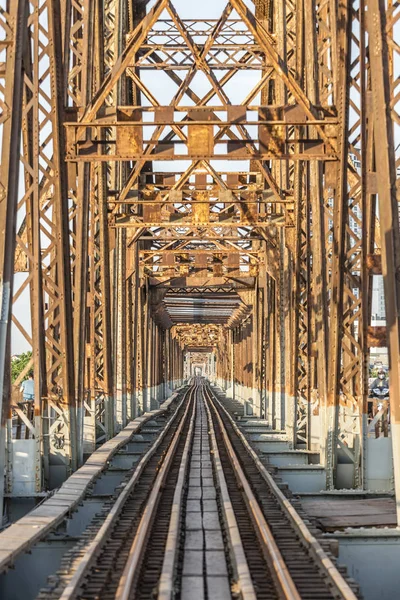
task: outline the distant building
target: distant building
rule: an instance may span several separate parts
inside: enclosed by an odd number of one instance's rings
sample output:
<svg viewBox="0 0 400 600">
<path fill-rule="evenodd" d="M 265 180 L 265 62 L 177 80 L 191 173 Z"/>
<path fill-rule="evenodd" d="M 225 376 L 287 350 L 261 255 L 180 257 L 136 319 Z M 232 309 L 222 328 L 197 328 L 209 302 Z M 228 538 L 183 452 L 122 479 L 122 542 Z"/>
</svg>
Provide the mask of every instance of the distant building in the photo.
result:
<svg viewBox="0 0 400 600">
<path fill-rule="evenodd" d="M 383 275 L 374 275 L 373 278 L 372 305 L 372 320 L 385 320 L 386 316 L 385 309 L 385 301 L 384 290 Z"/>
<path fill-rule="evenodd" d="M 383 277 L 382 275 L 374 275 L 373 278 L 372 303 L 371 310 L 372 314 L 371 325 L 374 326 L 381 327 L 386 325 L 385 301 Z M 370 348 L 370 360 L 371 364 L 383 364 L 386 368 L 388 365 L 388 348 Z"/>
</svg>

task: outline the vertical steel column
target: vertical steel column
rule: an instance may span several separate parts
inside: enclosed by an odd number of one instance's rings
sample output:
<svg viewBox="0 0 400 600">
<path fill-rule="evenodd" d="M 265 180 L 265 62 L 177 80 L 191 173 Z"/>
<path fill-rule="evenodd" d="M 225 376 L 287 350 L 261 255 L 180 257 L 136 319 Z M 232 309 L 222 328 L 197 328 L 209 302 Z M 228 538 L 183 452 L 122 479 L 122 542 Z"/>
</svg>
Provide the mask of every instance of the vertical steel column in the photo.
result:
<svg viewBox="0 0 400 600">
<path fill-rule="evenodd" d="M 173 370 L 174 384 L 175 388 L 177 388 L 179 384 L 178 383 L 178 367 L 176 351 L 176 340 L 177 339 L 173 338 L 172 343 L 172 358 Z"/>
<path fill-rule="evenodd" d="M 256 287 L 253 293 L 253 308 L 252 331 L 252 388 L 253 404 L 256 416 L 260 417 L 260 397 L 259 362 L 261 358 L 259 354 L 259 338 L 260 334 L 259 325 L 259 314 L 260 310 L 259 301 L 259 293 L 258 286 L 256 283 Z"/>
<path fill-rule="evenodd" d="M 294 326 L 294 344 L 295 350 L 293 358 L 294 384 L 294 399 L 295 405 L 293 417 L 293 441 L 295 445 L 299 442 L 309 447 L 310 437 L 310 374 L 311 342 L 311 321 L 312 307 L 310 293 L 311 266 L 310 261 L 310 234 L 309 230 L 310 218 L 310 203 L 304 179 L 305 175 L 303 165 L 296 165 L 295 180 L 296 231 L 295 273 Z"/>
<path fill-rule="evenodd" d="M 230 364 L 230 379 L 231 395 L 232 399 L 235 399 L 235 385 L 234 381 L 235 375 L 235 332 L 234 328 L 229 330 Z"/>
<path fill-rule="evenodd" d="M 171 330 L 168 330 L 167 335 L 167 346 L 168 358 L 167 362 L 168 368 L 168 375 L 170 383 L 171 389 L 173 392 L 175 388 L 173 377 L 173 362 L 172 351 L 173 341 L 172 339 Z"/>
<path fill-rule="evenodd" d="M 305 374 L 305 392 L 307 396 L 308 413 L 307 418 L 308 426 L 305 438 L 308 447 L 310 447 L 312 434 L 310 428 L 312 391 L 315 383 L 312 379 L 311 358 L 311 344 L 315 343 L 314 363 L 317 367 L 317 401 L 319 405 L 321 434 L 320 439 L 320 459 L 323 465 L 326 460 L 326 440 L 327 404 L 326 393 L 328 348 L 327 343 L 327 310 L 328 306 L 326 268 L 327 256 L 324 208 L 324 197 L 322 191 L 322 165 L 315 161 L 311 161 L 306 170 L 307 182 L 307 190 L 305 202 L 305 209 L 307 222 L 305 236 L 309 237 L 308 226 L 312 217 L 312 227 L 311 248 L 309 248 L 310 240 L 306 239 L 306 264 L 304 265 L 306 281 L 307 314 L 305 323 L 307 339 L 307 370 Z M 305 48 L 305 81 L 307 94 L 313 104 L 319 105 L 319 68 L 317 48 L 315 15 L 316 9 L 314 0 L 304 0 L 304 15 L 305 37 L 307 41 Z M 310 263 L 311 256 L 308 251 L 312 249 L 312 270 Z M 311 128 L 310 135 L 314 134 Z M 313 337 L 310 329 L 313 328 Z"/>
<path fill-rule="evenodd" d="M 24 179 L 25 187 L 26 225 L 25 223 L 28 245 L 27 265 L 30 281 L 29 289 L 30 297 L 32 340 L 32 363 L 28 367 L 34 371 L 34 420 L 35 442 L 35 492 L 42 492 L 43 486 L 47 489 L 49 481 L 49 452 L 50 448 L 49 431 L 49 419 L 45 419 L 43 397 L 47 395 L 46 366 L 45 332 L 42 264 L 41 263 L 41 240 L 40 210 L 43 200 L 34 184 L 33 169 L 25 168 L 25 175 Z M 30 92 L 26 86 L 23 100 L 24 108 L 22 125 L 23 137 L 23 160 L 28 165 L 33 165 L 36 152 L 34 145 L 35 136 L 32 136 L 33 122 L 29 115 L 29 107 L 31 96 Z M 18 394 L 22 378 L 26 376 L 26 372 L 22 372 L 14 383 L 14 392 L 18 388 Z M 15 291 L 14 298 L 19 294 L 24 284 L 19 289 Z M 17 244 L 19 245 L 22 236 L 17 236 Z M 15 314 L 12 319 L 16 319 Z"/>
<path fill-rule="evenodd" d="M 282 249 L 282 256 L 283 270 L 282 274 L 283 288 L 281 295 L 282 300 L 281 304 L 281 308 L 283 315 L 284 337 L 283 368 L 283 377 L 282 401 L 284 408 L 284 426 L 288 435 L 293 438 L 294 404 L 294 399 L 291 393 L 292 379 L 292 365 L 290 349 L 293 343 L 291 316 L 292 290 L 292 267 L 293 261 L 291 251 L 288 250 L 286 239 Z"/>
<path fill-rule="evenodd" d="M 88 301 L 89 306 L 90 332 L 91 339 L 90 370 L 91 419 L 96 429 L 103 432 L 97 441 L 103 441 L 114 435 L 114 392 L 112 360 L 112 329 L 113 323 L 111 305 L 111 272 L 108 221 L 107 223 L 106 166 L 98 163 L 91 166 L 91 200 L 90 229 L 92 253 L 90 259 L 90 293 Z"/>
<path fill-rule="evenodd" d="M 24 0 L 12 0 L 7 7 L 9 16 L 8 24 L 11 34 L 11 39 L 7 39 L 6 54 L 7 65 L 3 109 L 7 114 L 2 126 L 2 144 L 0 174 L 0 520 L 2 520 L 5 458 L 5 427 L 11 390 L 11 374 L 10 370 L 11 348 L 11 327 L 15 245 L 16 241 L 16 224 L 18 193 L 20 146 L 21 142 L 22 102 L 22 89 L 23 81 L 22 58 L 26 40 L 28 8 Z"/>
<path fill-rule="evenodd" d="M 48 0 L 39 4 L 37 0 L 30 0 L 25 7 L 30 16 L 25 31 L 28 37 L 24 57 L 24 88 L 22 95 L 24 106 L 24 151 L 21 159 L 24 171 L 25 193 L 23 200 L 27 210 L 26 237 L 34 254 L 28 258 L 29 277 L 20 288 L 19 293 L 23 291 L 26 282 L 30 283 L 32 334 L 30 338 L 33 351 L 36 384 L 35 395 L 35 425 L 42 419 L 42 394 L 46 396 L 46 436 L 43 441 L 46 464 L 51 457 L 55 468 L 59 469 L 60 458 L 63 457 L 66 475 L 78 465 L 78 445 L 76 433 L 76 405 L 73 354 L 73 345 L 68 343 L 72 328 L 71 268 L 69 218 L 70 212 L 66 165 L 64 158 L 65 79 L 62 31 L 69 32 L 68 25 L 64 20 L 68 10 L 61 14 L 60 2 Z M 39 426 L 35 433 L 38 449 L 42 433 Z M 22 238 L 18 236 L 18 244 L 23 253 L 23 231 Z M 41 460 L 36 460 L 39 472 Z"/>
<path fill-rule="evenodd" d="M 326 244 L 325 219 L 323 203 L 323 196 L 321 188 L 322 166 L 317 164 L 311 163 L 308 168 L 308 173 L 310 180 L 310 199 L 313 233 L 311 242 L 312 256 L 312 272 L 308 263 L 307 268 L 310 276 L 309 293 L 309 318 L 308 327 L 313 330 L 309 337 L 310 343 L 315 343 L 316 350 L 313 354 L 310 347 L 308 382 L 309 388 L 308 392 L 309 402 L 312 402 L 312 393 L 316 391 L 320 417 L 320 460 L 323 465 L 326 461 L 327 401 L 327 370 L 329 352 L 327 343 L 328 337 L 328 321 L 327 270 L 326 263 L 328 259 Z M 311 442 L 311 430 L 307 437 L 309 445 Z M 316 382 L 314 372 L 311 361 L 316 369 Z"/>
<path fill-rule="evenodd" d="M 371 234 L 371 224 L 375 232 L 375 212 L 376 202 L 368 192 L 368 173 L 370 169 L 371 154 L 370 149 L 372 145 L 368 129 L 372 122 L 370 104 L 367 100 L 367 72 L 365 68 L 367 56 L 366 42 L 365 0 L 361 0 L 356 13 L 358 17 L 351 30 L 358 32 L 358 68 L 352 78 L 351 98 L 353 89 L 358 92 L 357 102 L 353 102 L 357 107 L 357 122 L 360 134 L 352 141 L 352 152 L 355 147 L 360 154 L 355 158 L 361 158 L 361 169 L 350 169 L 349 180 L 355 197 L 353 214 L 361 223 L 360 231 L 350 243 L 355 246 L 359 243 L 358 260 L 354 261 L 352 254 L 348 259 L 350 264 L 355 264 L 359 277 L 359 283 L 355 294 L 349 294 L 350 302 L 354 295 L 359 297 L 359 301 L 353 302 L 352 310 L 356 317 L 349 333 L 350 339 L 357 336 L 356 343 L 351 346 L 356 357 L 356 373 L 351 385 L 357 404 L 357 415 L 355 419 L 354 438 L 354 487 L 363 488 L 367 487 L 366 474 L 366 462 L 368 426 L 369 365 L 370 350 L 368 346 L 368 328 L 372 306 L 372 279 L 365 268 L 368 258 L 369 248 L 376 235 Z M 350 117 L 350 123 L 354 122 L 354 117 Z M 350 365 L 349 371 L 354 367 Z"/>
<path fill-rule="evenodd" d="M 267 381 L 267 373 L 266 364 L 267 343 L 266 320 L 266 286 L 265 277 L 261 279 L 262 286 L 259 291 L 261 307 L 259 313 L 259 350 L 260 372 L 260 400 L 261 418 L 266 420 L 266 403 Z"/>
<path fill-rule="evenodd" d="M 245 392 L 246 380 L 246 375 L 247 353 L 247 322 L 241 325 L 241 337 L 242 353 L 241 376 L 241 398 L 244 404 L 246 404 L 246 396 Z"/>
<path fill-rule="evenodd" d="M 136 337 L 137 335 L 136 356 L 135 358 L 136 366 L 135 370 L 136 374 L 136 401 L 137 409 L 140 414 L 144 412 L 144 364 L 145 360 L 144 349 L 144 332 L 143 295 L 143 291 L 139 284 L 137 287 L 137 326 Z"/>
<path fill-rule="evenodd" d="M 169 328 L 165 333 L 165 367 L 166 379 L 168 387 L 173 391 L 171 364 L 170 346 L 171 344 L 171 331 Z M 188 377 L 190 377 L 190 373 L 188 370 Z M 190 360 L 188 355 L 188 361 Z"/>
<path fill-rule="evenodd" d="M 89 436 L 85 435 L 85 401 L 90 403 L 85 386 L 87 382 L 87 321 L 88 317 L 87 304 L 90 275 L 88 278 L 89 262 L 88 252 L 89 247 L 90 164 L 81 163 L 77 165 L 70 164 L 68 171 L 68 189 L 73 190 L 72 197 L 75 204 L 73 232 L 72 280 L 73 290 L 74 328 L 74 362 L 77 405 L 77 429 L 78 465 L 82 464 L 84 452 L 95 450 L 95 405 L 91 416 Z M 71 19 L 70 31 L 63 27 L 65 55 L 64 62 L 66 66 L 68 78 L 66 82 L 66 106 L 70 99 L 77 110 L 83 109 L 90 99 L 93 81 L 93 54 L 101 39 L 100 35 L 94 40 L 95 20 L 98 15 L 95 7 L 89 1 L 81 2 L 78 9 L 72 8 L 71 4 L 66 3 L 67 14 L 65 19 L 66 23 Z M 90 437 L 89 448 L 84 447 Z"/>
<path fill-rule="evenodd" d="M 180 385 L 181 373 L 181 369 L 180 350 L 179 343 L 176 339 L 176 355 L 177 367 L 177 371 L 179 383 Z"/>
<path fill-rule="evenodd" d="M 139 354 L 139 323 L 140 305 L 139 301 L 140 291 L 139 268 L 138 263 L 138 249 L 136 243 L 134 247 L 131 251 L 133 254 L 132 260 L 133 268 L 135 269 L 132 278 L 132 303 L 133 337 L 131 341 L 132 349 L 132 383 L 133 403 L 132 414 L 133 418 L 139 415 L 141 410 L 139 392 L 139 384 L 140 380 L 139 367 L 140 362 L 138 354 Z"/>
<path fill-rule="evenodd" d="M 143 357 L 145 361 L 144 368 L 145 377 L 144 378 L 144 408 L 145 412 L 149 411 L 150 409 L 151 398 L 150 397 L 151 392 L 150 388 L 151 366 L 150 343 L 151 345 L 151 327 L 150 310 L 148 294 L 148 289 L 146 289 L 146 301 L 144 307 L 144 325 L 145 329 L 144 334 L 144 344 Z"/>
<path fill-rule="evenodd" d="M 126 321 L 126 332 L 127 344 L 126 348 L 127 356 L 126 361 L 127 365 L 126 372 L 127 382 L 126 386 L 127 400 L 127 419 L 128 421 L 133 419 L 135 414 L 134 401 L 135 397 L 133 388 L 134 382 L 134 356 L 133 351 L 135 336 L 135 331 L 133 317 L 134 312 L 133 303 L 134 294 L 133 290 L 134 284 L 134 278 L 127 273 L 126 288 L 126 292 L 127 296 L 126 301 L 127 306 Z M 132 257 L 128 253 L 127 260 L 128 260 Z"/>
<path fill-rule="evenodd" d="M 239 360 L 238 361 L 237 377 L 238 389 L 239 401 L 243 401 L 243 392 L 244 370 L 244 359 L 245 359 L 244 355 L 243 334 L 243 324 L 239 324 L 237 329 L 238 343 L 239 344 L 238 353 Z"/>
<path fill-rule="evenodd" d="M 141 366 L 142 388 L 142 399 L 143 411 L 145 412 L 149 410 L 150 403 L 149 396 L 149 376 L 150 371 L 149 358 L 149 344 L 151 323 L 150 316 L 149 297 L 148 299 L 149 292 L 147 284 L 140 290 L 141 306 L 141 331 L 139 331 L 141 348 L 140 356 Z"/>
<path fill-rule="evenodd" d="M 115 336 L 114 342 L 115 346 L 114 355 L 115 361 L 114 365 L 115 369 L 115 426 L 117 431 L 124 427 L 127 421 L 127 380 L 126 347 L 127 342 L 126 333 L 126 314 L 127 310 L 126 303 L 126 229 L 117 229 L 116 235 L 115 264 L 114 272 L 115 314 L 114 328 Z"/>
<path fill-rule="evenodd" d="M 70 334 L 73 330 L 70 262 L 67 165 L 64 159 L 65 144 L 63 127 L 64 109 L 62 100 L 64 96 L 62 86 L 66 83 L 63 76 L 62 31 L 65 24 L 61 22 L 60 0 L 48 0 L 48 51 L 50 67 L 53 107 L 53 165 L 55 177 L 52 182 L 54 189 L 54 199 L 52 217 L 54 221 L 53 235 L 56 242 L 53 249 L 55 262 L 54 269 L 54 279 L 48 287 L 50 315 L 47 331 L 48 343 L 53 344 L 53 355 L 48 362 L 48 389 L 53 388 L 59 399 L 57 403 L 63 412 L 66 423 L 64 438 L 65 453 L 67 460 L 67 475 L 70 468 L 73 472 L 78 467 L 78 450 L 73 350 L 70 340 Z M 43 50 L 42 28 L 38 33 L 38 61 Z M 44 85 L 38 72 L 36 82 L 39 87 Z M 58 290 L 57 299 L 52 299 L 54 292 L 54 283 Z"/>
<path fill-rule="evenodd" d="M 252 336 L 252 321 L 253 315 L 247 320 L 244 334 L 245 336 L 245 358 L 244 379 L 245 393 L 244 391 L 245 405 L 245 414 L 248 414 L 249 406 L 249 392 L 251 391 L 252 383 L 252 366 L 253 352 L 251 336 Z"/>
<path fill-rule="evenodd" d="M 340 130 L 338 143 L 339 149 L 339 159 L 337 167 L 337 189 L 335 190 L 331 277 L 330 320 L 329 343 L 330 357 L 328 369 L 327 408 L 327 430 L 326 437 L 327 459 L 326 463 L 327 475 L 327 485 L 330 490 L 334 487 L 336 471 L 339 416 L 340 382 L 342 351 L 341 341 L 342 335 L 345 247 L 346 227 L 348 220 L 348 190 L 347 167 L 349 144 L 348 140 L 349 118 L 348 110 L 349 102 L 350 52 L 351 17 L 349 0 L 345 0 L 339 4 L 338 15 L 339 30 L 338 34 L 339 54 L 338 64 L 339 82 L 338 111 L 340 122 Z"/>
<path fill-rule="evenodd" d="M 153 409 L 155 377 L 155 373 L 156 353 L 157 349 L 156 344 L 156 331 L 154 321 L 151 315 L 150 308 L 150 302 L 149 304 L 149 325 L 150 323 L 149 332 L 148 357 L 148 379 L 149 401 L 149 407 L 151 411 Z"/>
<path fill-rule="evenodd" d="M 110 235 L 108 227 L 107 210 L 108 167 L 105 162 L 91 164 L 90 215 L 90 235 L 92 251 L 90 257 L 90 287 L 88 299 L 90 342 L 91 347 L 89 365 L 90 400 L 89 415 L 85 419 L 85 438 L 91 435 L 90 428 L 94 427 L 94 436 L 97 443 L 103 442 L 114 435 L 114 383 L 112 338 L 113 318 L 111 287 L 111 278 Z M 95 49 L 93 60 L 93 92 L 98 90 L 105 76 L 109 51 L 105 47 L 107 39 L 105 24 L 109 17 L 102 2 L 96 0 L 94 9 L 95 17 L 94 29 Z M 107 137 L 107 130 L 99 129 L 99 137 Z"/>
<path fill-rule="evenodd" d="M 276 295 L 276 321 L 277 333 L 275 343 L 276 360 L 275 365 L 275 399 L 275 409 L 279 428 L 286 429 L 286 406 L 287 366 L 291 363 L 286 359 L 287 351 L 287 343 L 286 328 L 288 324 L 285 313 L 288 299 L 287 274 L 285 266 L 287 259 L 287 252 L 285 242 L 285 229 L 280 229 L 276 237 L 278 266 L 275 291 Z M 288 64 L 288 14 L 290 10 L 289 3 L 285 0 L 274 0 L 273 4 L 274 10 L 274 25 L 278 51 L 283 60 Z M 287 189 L 289 176 L 289 161 L 273 161 L 273 168 L 276 180 L 280 189 Z M 274 100 L 279 105 L 287 104 L 288 92 L 282 79 L 276 74 L 274 85 Z M 283 207 L 278 205 L 277 212 L 283 212 Z M 295 15 L 290 16 L 295 20 Z"/>
<path fill-rule="evenodd" d="M 115 284 L 114 288 L 115 304 L 114 343 L 115 347 L 114 360 L 115 384 L 115 418 L 117 428 L 124 427 L 127 421 L 127 344 L 132 342 L 127 338 L 126 325 L 127 314 L 130 313 L 132 307 L 127 305 L 126 261 L 127 257 L 127 233 L 125 229 L 117 229 L 115 234 L 116 238 L 115 259 Z M 136 2 L 132 4 L 126 0 L 106 0 L 109 18 L 107 23 L 109 38 L 109 51 L 108 58 L 111 69 L 124 49 L 127 34 L 133 25 L 134 14 L 136 7 Z M 113 102 L 114 106 L 129 103 L 130 87 L 124 73 L 115 86 Z M 129 166 L 126 162 L 118 165 L 112 164 L 114 183 L 121 189 L 127 178 Z M 119 210 L 125 210 L 122 205 Z"/>
<path fill-rule="evenodd" d="M 368 0 L 367 24 L 368 22 L 371 78 L 375 132 L 375 152 L 381 233 L 382 270 L 384 279 L 387 331 L 389 344 L 390 370 L 389 386 L 390 391 L 391 434 L 392 438 L 395 481 L 397 522 L 400 527 L 400 358 L 400 246 L 399 213 L 397 196 L 393 128 L 391 113 L 391 92 L 389 71 L 388 48 L 386 36 L 386 24 L 385 3 L 381 0 Z"/>
<path fill-rule="evenodd" d="M 363 326 L 363 375 L 362 382 L 363 386 L 362 427 L 362 454 L 361 458 L 362 476 L 362 489 L 368 489 L 367 472 L 368 450 L 367 446 L 368 430 L 368 405 L 369 385 L 370 351 L 367 341 L 369 324 L 371 324 L 372 310 L 373 274 L 368 258 L 374 256 L 375 244 L 380 247 L 380 232 L 376 226 L 376 218 L 377 200 L 376 189 L 364 184 L 362 188 L 363 200 L 364 229 L 363 236 L 363 254 L 366 258 L 362 266 L 362 280 L 363 316 L 362 320 Z M 365 166 L 363 179 L 367 179 L 367 174 L 375 172 L 374 139 L 374 110 L 371 102 L 367 103 L 367 89 L 370 85 L 370 76 L 366 82 L 367 76 L 362 68 L 361 86 L 363 95 L 363 105 L 365 109 L 362 115 L 362 144 L 365 149 L 363 160 Z M 366 26 L 366 13 L 364 0 L 361 1 L 362 28 L 365 32 Z M 366 63 L 365 48 L 361 60 L 361 66 Z"/>
<path fill-rule="evenodd" d="M 265 397 L 266 403 L 265 412 L 266 418 L 272 427 L 273 419 L 273 305 L 271 295 L 272 279 L 267 273 L 266 278 L 265 294 L 266 330 L 265 334 L 266 340 L 266 346 L 265 350 L 266 354 L 266 393 Z"/>
<path fill-rule="evenodd" d="M 27 41 L 23 61 L 25 76 L 22 94 L 23 111 L 22 120 L 22 133 L 23 149 L 21 159 L 24 172 L 24 193 L 18 204 L 19 214 L 23 216 L 25 211 L 26 215 L 17 233 L 17 246 L 15 256 L 15 271 L 27 273 L 26 277 L 20 279 L 13 295 L 13 323 L 32 350 L 32 359 L 13 384 L 12 397 L 18 398 L 20 384 L 30 370 L 34 371 L 34 386 L 35 390 L 33 435 L 35 440 L 35 490 L 40 493 L 44 482 L 47 486 L 49 473 L 49 419 L 43 420 L 43 396 L 47 397 L 45 331 L 41 240 L 45 237 L 41 231 L 41 210 L 48 199 L 48 191 L 45 186 L 38 185 L 37 166 L 39 164 L 38 139 L 40 135 L 40 125 L 37 118 L 38 97 L 33 94 L 34 86 L 29 83 L 34 81 L 34 62 L 32 56 L 35 46 Z M 15 309 L 15 303 L 28 292 L 31 311 L 30 325 L 22 323 L 21 310 Z M 7 441 L 8 455 L 8 466 L 12 466 L 12 437 Z M 24 33 L 27 37 L 32 33 L 25 22 L 26 27 Z M 8 478 L 11 493 L 11 472 Z M 11 436 L 13 432 L 11 425 L 8 431 Z M 28 15 L 28 4 L 24 8 Z"/>
</svg>

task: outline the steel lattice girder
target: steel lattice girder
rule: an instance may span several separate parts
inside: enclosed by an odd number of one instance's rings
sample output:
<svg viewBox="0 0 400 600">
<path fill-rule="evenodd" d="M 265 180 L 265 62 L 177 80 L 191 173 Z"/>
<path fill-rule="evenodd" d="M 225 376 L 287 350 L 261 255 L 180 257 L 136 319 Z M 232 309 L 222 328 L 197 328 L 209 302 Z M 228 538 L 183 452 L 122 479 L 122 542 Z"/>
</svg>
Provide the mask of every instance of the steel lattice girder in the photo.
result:
<svg viewBox="0 0 400 600">
<path fill-rule="evenodd" d="M 274 425 L 286 426 L 295 443 L 311 444 L 310 413 L 321 411 L 321 455 L 326 462 L 329 486 L 334 486 L 338 443 L 354 464 L 354 486 L 362 486 L 362 429 L 365 423 L 369 343 L 374 337 L 370 327 L 372 273 L 384 272 L 391 337 L 391 398 L 395 408 L 400 387 L 394 366 L 398 361 L 396 260 L 399 240 L 395 175 L 400 159 L 395 153 L 391 128 L 400 125 L 397 70 L 399 50 L 393 37 L 400 7 L 373 1 L 367 12 L 364 3 L 257 2 L 254 13 L 240 0 L 229 1 L 219 20 L 182 19 L 169 0 L 158 0 L 146 14 L 146 3 L 124 0 L 60 2 L 56 0 L 2 0 L 0 48 L 12 69 L 0 70 L 2 156 L 0 193 L 2 317 L 0 333 L 0 385 L 7 391 L 12 307 L 14 324 L 32 350 L 35 375 L 36 418 L 30 429 L 37 442 L 37 491 L 43 482 L 40 459 L 42 433 L 46 434 L 44 452 L 64 454 L 67 470 L 83 458 L 83 424 L 93 435 L 85 438 L 88 450 L 120 428 L 138 407 L 146 407 L 145 388 L 182 373 L 181 350 L 186 344 L 210 347 L 212 326 L 218 327 L 217 367 L 222 378 L 236 377 L 261 391 L 265 411 L 268 396 L 272 398 Z M 201 318 L 210 321 L 178 338 L 154 325 L 163 298 L 153 302 L 152 290 L 176 296 L 175 328 L 182 326 L 184 297 L 210 292 L 221 298 L 228 288 L 241 296 L 243 306 L 234 312 L 203 311 Z M 170 107 L 156 94 L 144 73 L 167 77 L 176 88 Z M 243 71 L 257 77 L 239 102 L 227 92 Z M 30 326 L 21 316 L 20 302 L 29 294 Z M 193 79 L 200 72 L 210 89 L 197 94 Z M 16 190 L 21 130 L 23 182 Z M 245 172 L 226 159 L 249 161 Z M 181 157 L 190 164 L 183 171 L 174 164 Z M 48 409 L 53 415 L 49 422 L 41 418 Z M 394 408 L 393 424 L 399 420 Z"/>
</svg>

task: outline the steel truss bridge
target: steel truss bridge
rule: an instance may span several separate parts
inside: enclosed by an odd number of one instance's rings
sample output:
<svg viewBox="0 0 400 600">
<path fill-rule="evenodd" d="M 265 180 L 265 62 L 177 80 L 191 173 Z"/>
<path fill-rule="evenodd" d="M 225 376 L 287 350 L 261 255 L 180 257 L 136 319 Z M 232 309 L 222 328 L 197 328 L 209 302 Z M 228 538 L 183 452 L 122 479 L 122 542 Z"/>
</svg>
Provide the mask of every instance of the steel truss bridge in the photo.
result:
<svg viewBox="0 0 400 600">
<path fill-rule="evenodd" d="M 202 4 L 163 0 L 0 0 L 0 397 L 1 401 L 0 472 L 6 496 L 42 493 L 73 474 L 97 448 L 123 430 L 131 420 L 155 408 L 187 379 L 201 372 L 243 405 L 246 414 L 268 420 L 273 430 L 284 430 L 294 449 L 319 450 L 328 489 L 337 487 L 339 455 L 351 465 L 351 488 L 367 488 L 368 382 L 371 347 L 388 347 L 390 367 L 390 422 L 396 490 L 400 498 L 400 237 L 398 212 L 400 155 L 399 3 L 391 0 L 234 0 L 213 3 L 211 19 Z M 373 277 L 383 274 L 387 325 L 377 327 L 372 323 Z M 16 343 L 33 353 L 22 374 L 11 380 L 11 357 Z M 34 407 L 21 405 L 20 386 L 31 370 L 34 374 Z M 18 479 L 18 451 L 29 457 L 31 468 L 23 483 Z"/>
</svg>

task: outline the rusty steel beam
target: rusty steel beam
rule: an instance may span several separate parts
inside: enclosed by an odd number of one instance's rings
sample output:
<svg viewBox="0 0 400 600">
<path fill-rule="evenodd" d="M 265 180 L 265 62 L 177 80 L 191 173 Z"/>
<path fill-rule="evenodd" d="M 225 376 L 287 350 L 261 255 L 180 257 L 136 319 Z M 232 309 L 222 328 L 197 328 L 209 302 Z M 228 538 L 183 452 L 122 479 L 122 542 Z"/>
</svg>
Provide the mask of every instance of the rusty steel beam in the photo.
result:
<svg viewBox="0 0 400 600">
<path fill-rule="evenodd" d="M 395 483 L 397 523 L 400 524 L 400 397 L 399 387 L 400 375 L 399 365 L 400 343 L 400 287 L 398 275 L 400 267 L 400 245 L 399 212 L 396 178 L 396 166 L 391 108 L 391 87 L 389 63 L 390 59 L 388 43 L 386 36 L 387 21 L 385 3 L 378 0 L 368 0 L 368 29 L 371 41 L 370 49 L 371 88 L 373 101 L 375 136 L 374 135 L 376 170 L 379 174 L 377 187 L 378 195 L 381 233 L 382 270 L 384 278 L 387 330 L 390 364 L 390 399 L 391 429 Z"/>
<path fill-rule="evenodd" d="M 370 345 L 390 344 L 393 444 L 398 456 L 396 373 L 398 359 L 396 263 L 398 256 L 397 177 L 400 155 L 395 153 L 392 128 L 399 123 L 396 21 L 395 9 L 376 0 L 352 6 L 350 2 L 301 0 L 257 0 L 253 8 L 241 0 L 229 0 L 219 18 L 209 20 L 199 7 L 198 19 L 183 19 L 170 0 L 149 3 L 136 0 L 0 0 L 4 38 L 0 40 L 12 69 L 0 70 L 2 156 L 0 196 L 2 315 L 0 326 L 0 384 L 19 424 L 16 434 L 7 410 L 9 435 L 36 439 L 36 492 L 54 480 L 54 454 L 62 455 L 66 474 L 96 447 L 144 410 L 153 408 L 200 364 L 228 393 L 244 404 L 246 414 L 257 414 L 287 432 L 294 446 L 320 450 L 329 489 L 336 485 L 338 452 L 345 453 L 352 465 L 352 486 L 366 487 L 367 380 Z M 17 331 L 34 355 L 8 395 L 10 340 Z M 389 335 L 371 325 L 372 277 L 384 274 Z M 35 374 L 35 415 L 28 427 L 18 404 L 20 383 L 32 367 Z M 21 308 L 24 302 L 30 306 L 29 324 Z M 162 82 L 169 81 L 171 102 L 166 96 Z M 8 467 L 7 490 L 12 493 L 12 475 Z M 244 73 L 250 82 L 245 90 L 239 80 Z M 396 485 L 398 493 L 399 466 L 395 460 Z M 202 74 L 203 88 L 198 88 L 196 76 Z M 18 171 L 24 172 L 18 192 Z"/>
<path fill-rule="evenodd" d="M 22 113 L 23 65 L 23 52 L 26 41 L 27 13 L 25 2 L 21 1 L 7 3 L 7 11 L 2 22 L 2 51 L 6 50 L 7 70 L 1 76 L 2 112 L 0 122 L 2 141 L 2 148 L 0 172 L 0 332 L 0 519 L 3 514 L 3 504 L 6 440 L 6 421 L 9 412 L 11 389 L 11 335 L 12 301 L 14 285 L 14 256 L 16 244 L 16 236 L 18 201 L 18 182 Z"/>
</svg>

